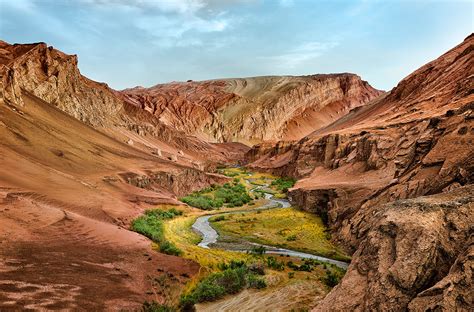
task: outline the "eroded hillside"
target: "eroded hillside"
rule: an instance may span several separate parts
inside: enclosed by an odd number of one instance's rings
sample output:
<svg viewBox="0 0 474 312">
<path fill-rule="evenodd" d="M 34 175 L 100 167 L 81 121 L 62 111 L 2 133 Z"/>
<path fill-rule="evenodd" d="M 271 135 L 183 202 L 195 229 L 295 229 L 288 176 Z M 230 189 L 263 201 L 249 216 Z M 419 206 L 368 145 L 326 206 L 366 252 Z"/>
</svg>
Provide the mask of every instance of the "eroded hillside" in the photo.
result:
<svg viewBox="0 0 474 312">
<path fill-rule="evenodd" d="M 264 143 L 256 146 L 247 154 L 251 167 L 301 178 L 290 193 L 293 202 L 300 207 L 318 213 L 326 219 L 336 239 L 355 253 L 349 272 L 344 279 L 318 307 L 322 312 L 332 308 L 337 297 L 337 310 L 370 310 L 382 307 L 387 310 L 422 309 L 421 301 L 447 310 L 468 308 L 473 299 L 463 289 L 463 285 L 450 280 L 450 274 L 459 270 L 459 266 L 469 267 L 469 225 L 473 217 L 472 186 L 461 187 L 472 183 L 474 178 L 473 69 L 472 65 L 474 36 L 471 35 L 462 43 L 439 58 L 422 67 L 399 83 L 391 92 L 299 141 L 288 141 L 275 144 Z M 451 240 L 449 246 L 443 242 L 452 235 L 448 231 L 435 234 L 422 230 L 424 218 L 440 227 L 454 227 L 459 240 Z M 411 222 L 396 214 L 400 206 L 411 206 Z M 440 282 L 450 286 L 459 297 L 454 300 L 449 293 L 441 291 Z M 400 200 L 439 193 L 435 196 L 407 202 Z M 419 243 L 414 243 L 408 238 L 418 232 Z M 460 211 L 450 212 L 450 201 Z M 462 276 L 471 288 L 473 281 Z M 388 202 L 394 203 L 387 206 L 380 206 Z"/>
<path fill-rule="evenodd" d="M 355 74 L 331 74 L 329 75 L 297 76 L 275 76 L 205 81 L 161 84 L 147 89 L 139 87 L 121 91 L 128 102 L 151 113 L 167 125 L 208 140 L 222 142 L 237 141 L 251 144 L 268 140 L 272 141 L 282 139 L 298 139 L 320 128 L 345 115 L 352 109 L 361 106 L 383 93 L 373 88 Z"/>
</svg>

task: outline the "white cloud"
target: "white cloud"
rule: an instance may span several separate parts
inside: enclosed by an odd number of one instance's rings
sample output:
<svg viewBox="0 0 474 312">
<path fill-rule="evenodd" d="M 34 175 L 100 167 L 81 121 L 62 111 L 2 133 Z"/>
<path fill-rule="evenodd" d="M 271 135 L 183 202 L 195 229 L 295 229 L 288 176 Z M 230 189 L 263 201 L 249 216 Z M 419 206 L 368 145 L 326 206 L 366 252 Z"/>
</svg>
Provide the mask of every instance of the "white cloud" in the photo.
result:
<svg viewBox="0 0 474 312">
<path fill-rule="evenodd" d="M 221 32 L 227 29 L 232 21 L 232 18 L 228 17 L 226 12 L 222 10 L 211 10 L 202 10 L 213 3 L 209 0 L 135 0 L 131 1 L 127 0 L 81 0 L 86 4 L 107 12 L 119 12 L 120 16 L 125 16 L 132 27 L 146 35 L 154 45 L 167 48 L 174 47 L 197 46 L 202 45 L 201 39 L 196 39 L 196 33 L 204 33 Z"/>
<path fill-rule="evenodd" d="M 327 51 L 333 48 L 339 44 L 339 42 L 335 40 L 324 42 L 317 41 L 305 42 L 296 47 L 291 49 L 285 53 L 279 55 L 262 57 L 264 59 L 268 60 L 274 64 L 278 67 L 287 68 L 294 68 L 304 63 L 316 58 L 320 56 Z"/>
<path fill-rule="evenodd" d="M 191 14 L 196 12 L 205 7 L 206 5 L 205 1 L 201 0 L 82 0 L 84 3 L 89 4 L 103 6 L 123 6 L 147 11 L 150 10 L 156 10 L 168 13 L 172 13 Z"/>
</svg>

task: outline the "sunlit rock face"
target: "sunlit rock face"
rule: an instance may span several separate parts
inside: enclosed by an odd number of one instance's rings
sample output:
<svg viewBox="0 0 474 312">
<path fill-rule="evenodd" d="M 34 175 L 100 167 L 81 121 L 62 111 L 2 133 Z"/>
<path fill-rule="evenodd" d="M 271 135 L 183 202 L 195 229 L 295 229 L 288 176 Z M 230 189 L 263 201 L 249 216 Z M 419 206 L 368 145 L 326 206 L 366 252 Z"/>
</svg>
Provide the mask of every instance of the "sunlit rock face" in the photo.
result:
<svg viewBox="0 0 474 312">
<path fill-rule="evenodd" d="M 187 133 L 218 142 L 238 141 L 250 144 L 268 140 L 299 139 L 343 116 L 352 109 L 362 105 L 383 93 L 373 88 L 356 74 L 339 74 L 304 76 L 275 76 L 233 79 L 215 80 L 200 82 L 181 82 L 162 84 L 149 88 L 138 87 L 121 91 L 128 102 L 153 114 L 166 124 Z"/>
</svg>

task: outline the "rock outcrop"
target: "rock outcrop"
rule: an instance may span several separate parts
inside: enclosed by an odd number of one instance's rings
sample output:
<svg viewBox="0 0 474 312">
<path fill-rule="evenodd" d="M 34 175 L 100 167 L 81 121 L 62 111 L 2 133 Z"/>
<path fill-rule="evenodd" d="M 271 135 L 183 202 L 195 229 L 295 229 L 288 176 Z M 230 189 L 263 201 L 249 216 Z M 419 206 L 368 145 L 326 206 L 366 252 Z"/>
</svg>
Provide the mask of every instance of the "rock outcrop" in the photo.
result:
<svg viewBox="0 0 474 312">
<path fill-rule="evenodd" d="M 238 141 L 251 144 L 267 140 L 292 139 L 301 138 L 315 130 L 322 127 L 343 116 L 355 107 L 361 106 L 382 93 L 354 74 L 329 74 L 331 75 L 295 76 L 275 76 L 190 82 L 161 84 L 147 89 L 138 87 L 121 91 L 126 101 L 149 112 L 158 117 L 160 121 L 185 133 L 199 136 L 208 140 L 221 142 Z"/>
<path fill-rule="evenodd" d="M 364 223 L 360 226 L 365 233 L 364 238 L 355 252 L 350 266 L 340 285 L 336 286 L 318 306 L 314 311 L 403 311 L 407 310 L 414 311 L 470 311 L 474 305 L 472 290 L 474 286 L 473 272 L 474 264 L 473 250 L 474 246 L 472 222 L 474 218 L 474 186 L 470 185 L 446 193 L 406 200 L 401 200 L 380 206 L 373 206 L 365 215 Z"/>
<path fill-rule="evenodd" d="M 339 298 L 336 310 L 420 310 L 423 302 L 434 305 L 440 302 L 447 307 L 452 303 L 461 310 L 467 305 L 452 298 L 453 293 L 436 290 L 424 293 L 429 288 L 443 280 L 451 269 L 458 280 L 470 277 L 458 273 L 460 267 L 469 267 L 469 251 L 460 246 L 469 241 L 470 225 L 453 231 L 439 231 L 435 240 L 431 230 L 425 234 L 440 245 L 449 240 L 450 235 L 459 235 L 459 242 L 453 238 L 452 245 L 435 252 L 428 247 L 410 261 L 410 253 L 415 254 L 416 245 L 410 245 L 409 240 L 391 246 L 386 240 L 379 238 L 381 231 L 391 231 L 395 228 L 407 233 L 412 230 L 423 239 L 423 220 L 436 217 L 415 205 L 416 201 L 405 202 L 413 220 L 409 227 L 401 215 L 382 221 L 383 212 L 390 207 L 390 214 L 397 214 L 397 201 L 427 195 L 440 194 L 438 198 L 449 198 L 443 194 L 463 187 L 456 200 L 465 204 L 458 212 L 443 211 L 436 215 L 439 229 L 450 223 L 442 221 L 447 214 L 453 217 L 458 214 L 461 221 L 467 224 L 473 208 L 468 195 L 473 193 L 471 185 L 474 180 L 474 74 L 472 65 L 474 36 L 471 35 L 461 44 L 408 76 L 387 94 L 355 110 L 333 123 L 312 133 L 299 141 L 283 141 L 276 144 L 264 143 L 255 146 L 246 154 L 251 167 L 301 178 L 288 195 L 297 206 L 320 214 L 332 230 L 333 238 L 354 253 L 353 262 L 359 264 L 360 275 L 351 269 L 342 282 L 321 305 L 319 310 L 330 310 L 336 294 Z M 404 256 L 400 263 L 396 263 L 390 248 L 396 249 L 396 253 Z M 431 265 L 443 268 L 434 273 L 426 268 Z M 369 253 L 377 250 L 379 254 L 373 259 Z M 455 291 L 463 294 L 465 285 Z M 449 256 L 439 256 L 447 251 Z M 391 268 L 391 272 L 379 273 Z M 382 206 L 392 201 L 391 206 Z M 453 267 L 456 258 L 460 258 Z"/>
</svg>

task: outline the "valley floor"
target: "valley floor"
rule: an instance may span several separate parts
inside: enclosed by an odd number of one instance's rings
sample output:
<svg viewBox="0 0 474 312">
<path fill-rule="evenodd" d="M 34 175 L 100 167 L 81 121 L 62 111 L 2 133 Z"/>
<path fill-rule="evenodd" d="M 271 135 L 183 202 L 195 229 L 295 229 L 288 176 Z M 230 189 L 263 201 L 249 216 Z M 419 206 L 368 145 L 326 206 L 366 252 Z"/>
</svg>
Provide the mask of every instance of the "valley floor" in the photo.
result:
<svg viewBox="0 0 474 312">
<path fill-rule="evenodd" d="M 223 207 L 213 210 L 203 210 L 185 206 L 178 207 L 184 214 L 164 222 L 164 236 L 181 251 L 181 256 L 197 262 L 201 267 L 199 274 L 186 286 L 185 293 L 192 293 L 203 279 L 211 274 L 222 271 L 222 264 L 240 261 L 250 264 L 262 264 L 265 268 L 264 278 L 267 287 L 260 289 L 245 289 L 238 293 L 218 298 L 213 302 L 201 302 L 196 305 L 197 311 L 234 311 L 239 310 L 278 311 L 304 310 L 316 305 L 319 300 L 324 297 L 333 285 L 328 286 L 326 280 L 328 274 L 334 273 L 339 279 L 344 271 L 328 263 L 285 256 L 264 254 L 257 252 L 244 253 L 224 249 L 221 240 L 227 240 L 231 237 L 238 241 L 240 239 L 290 248 L 346 261 L 351 259 L 329 241 L 322 221 L 315 215 L 292 208 L 276 208 L 265 210 L 258 210 L 269 201 L 262 198 L 241 207 Z M 276 177 L 264 174 L 246 172 L 239 169 L 232 169 L 230 174 L 235 182 L 241 182 L 249 191 L 266 184 L 269 191 L 284 197 L 277 186 L 270 186 Z M 219 237 L 218 242 L 209 246 L 212 248 L 203 248 L 197 245 L 201 240 L 201 236 L 193 230 L 192 226 L 200 216 L 217 214 L 218 221 L 210 222 L 223 236 Z M 277 268 L 267 266 L 270 260 L 280 264 Z M 222 214 L 241 210 L 248 212 L 232 214 Z M 212 196 L 212 192 L 205 190 L 207 195 Z"/>
</svg>

